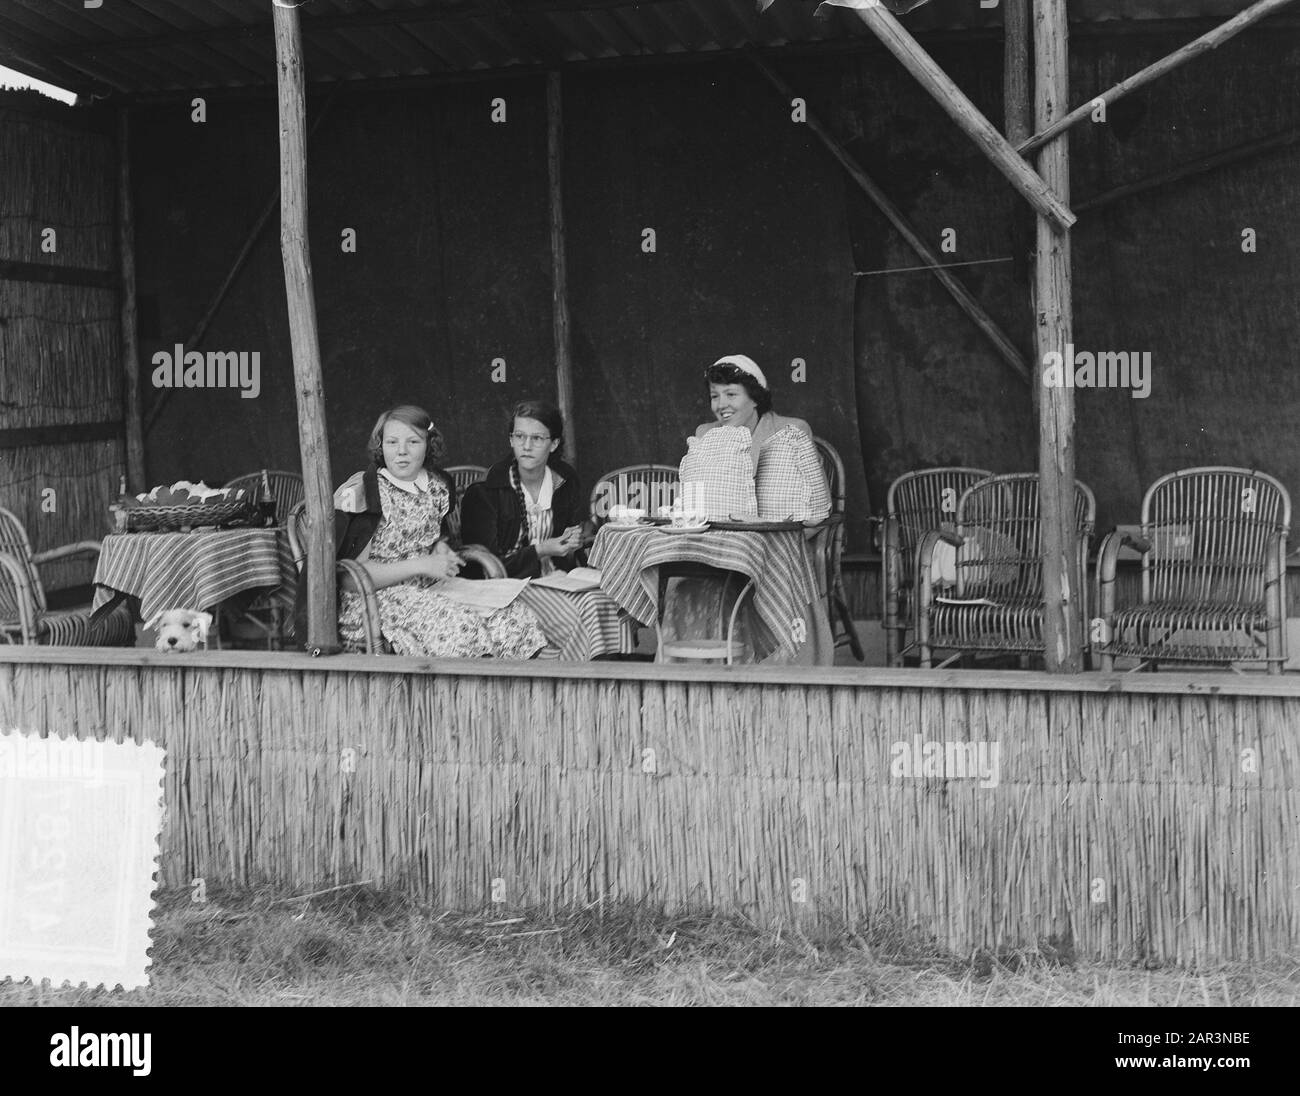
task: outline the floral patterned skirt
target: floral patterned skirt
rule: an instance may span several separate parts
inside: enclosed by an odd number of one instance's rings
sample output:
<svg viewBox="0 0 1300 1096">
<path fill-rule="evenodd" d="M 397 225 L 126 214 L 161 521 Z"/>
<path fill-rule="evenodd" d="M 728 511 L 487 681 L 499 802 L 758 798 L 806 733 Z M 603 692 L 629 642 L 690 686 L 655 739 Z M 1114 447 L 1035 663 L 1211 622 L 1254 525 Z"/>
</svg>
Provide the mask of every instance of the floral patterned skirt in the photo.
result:
<svg viewBox="0 0 1300 1096">
<path fill-rule="evenodd" d="M 422 579 L 378 590 L 381 632 L 398 654 L 414 657 L 492 657 L 520 660 L 529 659 L 547 643 L 533 610 L 517 602 L 486 615 L 440 596 L 433 581 Z M 364 647 L 363 604 L 360 595 L 345 592 L 342 596 L 339 624 L 341 641 L 348 647 Z"/>
</svg>

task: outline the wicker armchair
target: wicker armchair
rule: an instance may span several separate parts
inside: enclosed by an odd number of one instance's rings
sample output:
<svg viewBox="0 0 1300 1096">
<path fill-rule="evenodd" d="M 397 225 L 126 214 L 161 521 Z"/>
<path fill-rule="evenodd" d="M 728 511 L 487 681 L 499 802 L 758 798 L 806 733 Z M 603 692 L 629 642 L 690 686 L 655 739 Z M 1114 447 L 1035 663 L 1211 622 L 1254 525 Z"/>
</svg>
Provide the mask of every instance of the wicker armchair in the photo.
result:
<svg viewBox="0 0 1300 1096">
<path fill-rule="evenodd" d="M 301 475 L 292 472 L 273 470 L 267 470 L 270 489 L 276 503 L 276 515 L 278 523 L 285 523 L 290 512 L 304 497 L 304 483 Z M 226 488 L 242 488 L 251 490 L 256 498 L 261 486 L 261 470 L 236 477 L 226 484 Z"/>
<path fill-rule="evenodd" d="M 20 520 L 8 510 L 0 508 L 0 640 L 10 644 L 33 644 L 91 646 L 132 646 L 135 641 L 134 623 L 126 604 L 119 604 L 102 619 L 91 625 L 91 605 L 58 610 L 49 609 L 39 570 L 41 564 L 82 555 L 98 556 L 101 542 L 89 540 L 35 553 Z"/>
<path fill-rule="evenodd" d="M 956 504 L 956 531 L 932 530 L 923 537 L 917 556 L 917 638 L 921 667 L 929 667 L 934 649 L 1029 654 L 1039 654 L 1045 650 L 1039 481 L 1036 473 L 991 476 L 966 489 Z M 1075 516 L 1078 541 L 1071 584 L 1080 599 L 1078 621 L 1080 643 L 1086 650 L 1088 615 L 1086 609 L 1088 543 L 1095 521 L 1095 500 L 1089 487 L 1075 481 Z M 949 561 L 954 589 L 946 591 L 943 582 L 945 567 L 940 549 L 945 543 L 956 549 Z"/>
<path fill-rule="evenodd" d="M 1157 665 L 1160 661 L 1229 664 L 1236 662 L 1263 662 L 1270 673 L 1279 673 L 1286 658 L 1286 554 L 1291 510 L 1289 494 L 1278 480 L 1264 473 L 1232 467 L 1198 467 L 1173 473 L 1156 480 L 1143 497 L 1140 536 L 1114 531 L 1107 536 L 1099 554 L 1097 574 L 1098 621 L 1094 623 L 1094 641 L 1104 670 L 1112 670 L 1115 657 L 1135 657 Z M 1124 545 L 1135 548 L 1142 556 L 1141 590 L 1137 603 L 1117 610 L 1115 584 L 1119 552 Z"/>
<path fill-rule="evenodd" d="M 379 655 L 391 653 L 391 648 L 382 633 L 377 588 L 363 565 L 359 561 L 343 559 L 336 562 L 340 591 L 361 595 L 363 608 L 362 616 L 365 639 L 363 648 L 355 648 L 369 654 Z M 306 556 L 306 525 L 305 502 L 300 502 L 290 513 L 288 526 L 291 548 L 297 570 L 301 573 Z M 463 558 L 481 566 L 485 578 L 506 578 L 506 570 L 502 561 L 487 549 L 479 545 L 460 546 L 456 552 Z"/>
<path fill-rule="evenodd" d="M 915 618 L 916 554 L 925 533 L 954 523 L 959 499 L 968 488 L 993 474 L 985 470 L 963 467 L 942 467 L 905 473 L 892 483 L 887 493 L 886 514 L 881 523 L 881 585 L 882 625 L 886 633 L 886 653 L 888 666 L 901 666 L 905 654 L 916 645 L 906 643 L 909 620 Z"/>
<path fill-rule="evenodd" d="M 257 628 L 266 638 L 268 649 L 280 649 L 289 637 L 291 622 L 277 604 L 270 603 L 268 599 L 260 598 L 238 613 L 237 618 Z M 301 475 L 289 471 L 267 470 L 268 483 L 276 505 L 276 520 L 278 524 L 287 524 L 289 514 L 303 500 L 305 489 Z M 226 484 L 226 488 L 242 488 L 252 491 L 255 497 L 260 492 L 262 472 L 258 471 L 235 477 Z M 231 619 L 235 619 L 236 615 L 224 606 L 220 612 L 229 613 Z"/>
<path fill-rule="evenodd" d="M 820 534 L 826 583 L 827 611 L 833 632 L 838 622 L 843 631 L 842 636 L 837 636 L 837 644 L 847 641 L 856 660 L 863 661 L 865 656 L 847 601 L 842 575 L 842 560 L 845 531 L 844 525 L 846 505 L 846 477 L 843 463 L 836 449 L 828 442 L 820 438 L 813 438 L 820 456 L 832 502 L 829 527 Z"/>
<path fill-rule="evenodd" d="M 645 509 L 654 517 L 659 507 L 673 504 L 679 491 L 679 471 L 676 466 L 657 464 L 642 464 L 619 468 L 604 475 L 594 484 L 590 498 L 590 517 L 596 527 L 607 521 L 610 507 L 618 505 Z"/>
</svg>

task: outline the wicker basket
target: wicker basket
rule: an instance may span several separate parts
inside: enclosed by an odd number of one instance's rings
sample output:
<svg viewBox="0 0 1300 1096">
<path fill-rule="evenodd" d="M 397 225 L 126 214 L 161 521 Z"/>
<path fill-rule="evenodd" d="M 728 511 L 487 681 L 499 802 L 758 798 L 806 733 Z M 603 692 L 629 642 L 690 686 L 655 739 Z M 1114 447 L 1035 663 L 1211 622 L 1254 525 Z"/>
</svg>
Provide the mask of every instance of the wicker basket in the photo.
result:
<svg viewBox="0 0 1300 1096">
<path fill-rule="evenodd" d="M 245 497 L 217 502 L 197 502 L 185 504 L 137 505 L 126 510 L 126 531 L 162 531 L 203 526 L 237 527 L 260 525 L 261 521 L 255 498 Z"/>
</svg>

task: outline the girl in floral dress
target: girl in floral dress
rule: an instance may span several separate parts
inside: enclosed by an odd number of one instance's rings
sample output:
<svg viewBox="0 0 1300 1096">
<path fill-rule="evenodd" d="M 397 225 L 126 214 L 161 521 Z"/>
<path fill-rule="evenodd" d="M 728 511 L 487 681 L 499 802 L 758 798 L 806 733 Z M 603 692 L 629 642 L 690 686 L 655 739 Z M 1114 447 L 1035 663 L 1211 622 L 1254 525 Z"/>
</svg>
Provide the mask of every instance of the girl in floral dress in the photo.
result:
<svg viewBox="0 0 1300 1096">
<path fill-rule="evenodd" d="M 450 508 L 453 486 L 436 467 L 445 450 L 441 436 L 425 410 L 405 404 L 382 414 L 375 425 L 368 448 L 373 467 L 350 478 L 334 495 L 335 508 L 348 518 L 338 555 L 362 563 L 377 588 L 382 633 L 397 653 L 408 656 L 532 658 L 546 643 L 535 613 L 517 602 L 487 615 L 452 601 L 437 592 L 437 581 L 457 575 L 463 562 L 441 539 L 441 523 Z M 363 644 L 363 606 L 359 594 L 343 593 L 340 608 L 340 638 L 348 647 Z"/>
</svg>

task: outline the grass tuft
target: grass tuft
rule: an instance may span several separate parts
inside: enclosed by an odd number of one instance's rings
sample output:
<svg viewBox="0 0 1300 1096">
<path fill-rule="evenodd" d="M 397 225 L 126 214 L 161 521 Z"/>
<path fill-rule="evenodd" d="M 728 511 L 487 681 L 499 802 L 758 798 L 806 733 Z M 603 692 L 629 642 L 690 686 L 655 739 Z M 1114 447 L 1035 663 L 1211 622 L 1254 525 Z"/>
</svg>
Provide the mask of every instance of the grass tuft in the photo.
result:
<svg viewBox="0 0 1300 1096">
<path fill-rule="evenodd" d="M 152 985 L 126 994 L 0 981 L 0 1005 L 650 1005 L 731 1005 L 1294 1006 L 1300 1002 L 1300 964 L 1290 962 L 1188 969 L 1103 966 L 1077 960 L 1068 942 L 1046 941 L 1040 947 L 958 957 L 946 954 L 922 934 L 881 912 L 861 926 L 807 928 L 789 924 L 762 931 L 742 918 L 700 914 L 670 915 L 643 905 L 560 911 L 473 912 L 432 910 L 390 893 L 361 886 L 291 901 L 265 888 L 237 895 L 211 891 L 208 903 L 192 904 L 187 889 L 160 894 L 155 918 Z"/>
</svg>

